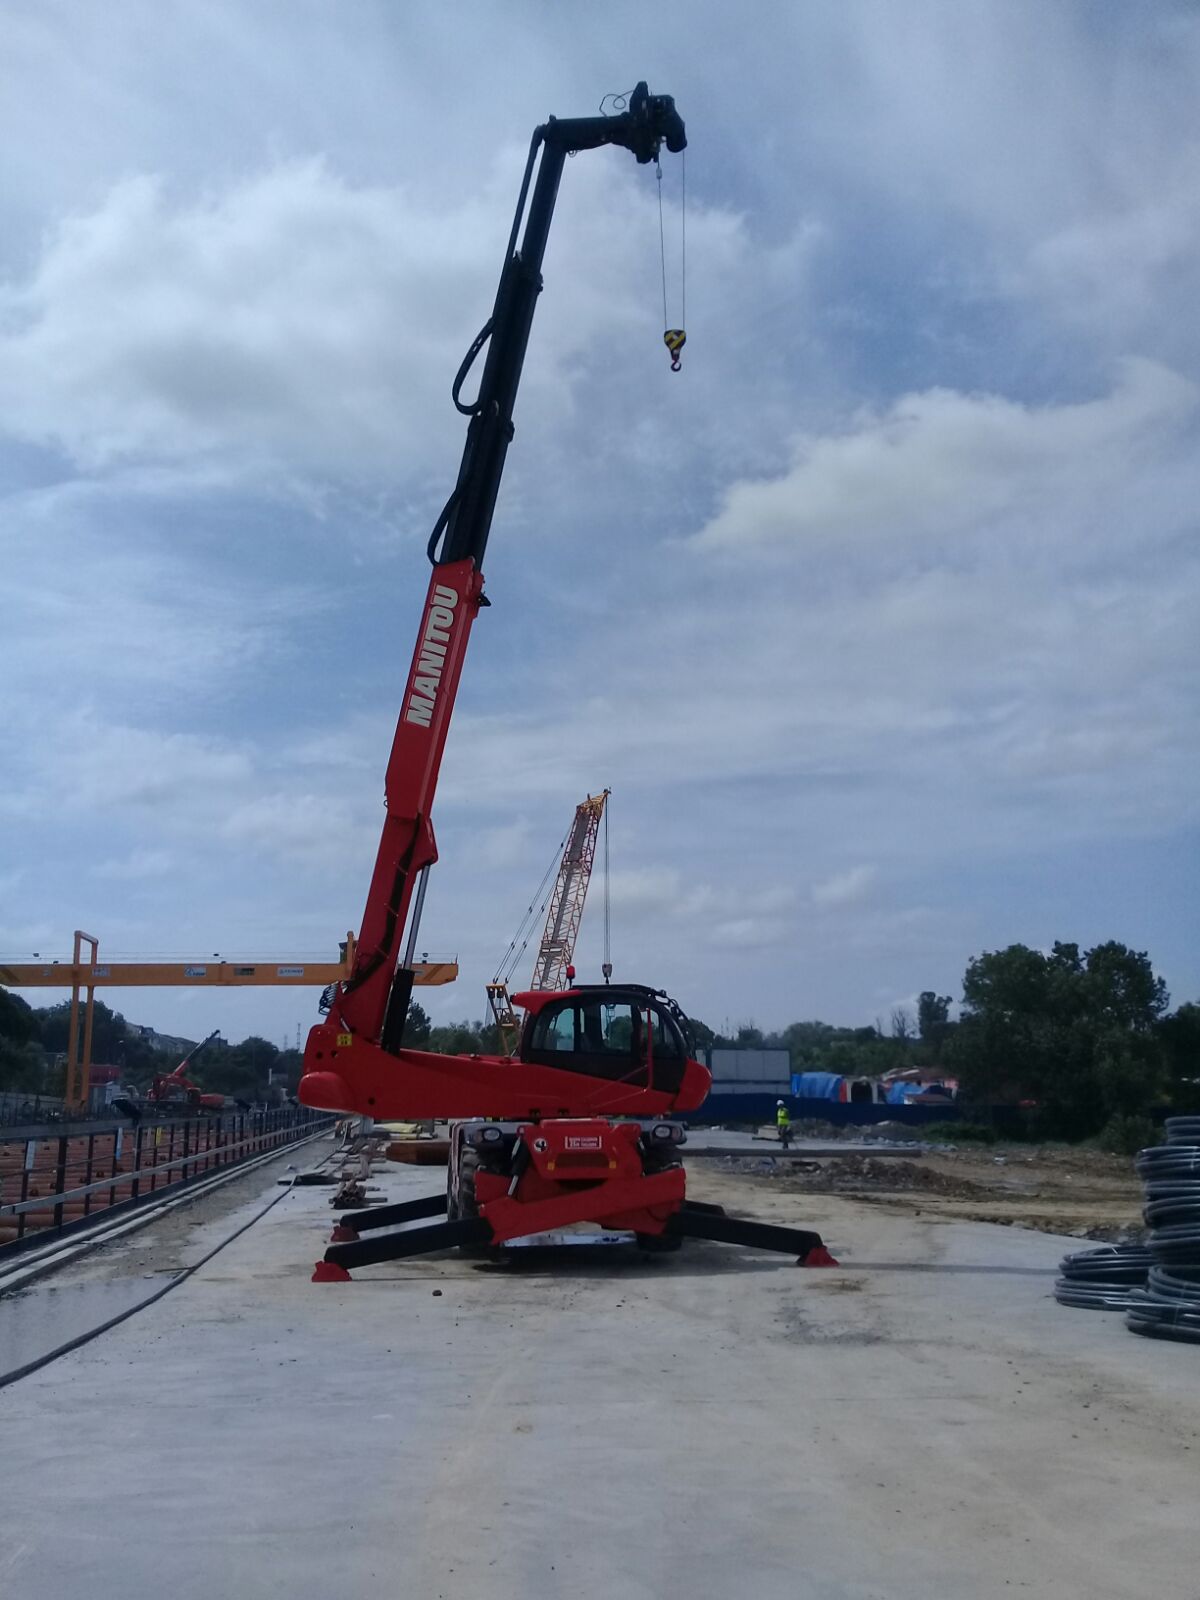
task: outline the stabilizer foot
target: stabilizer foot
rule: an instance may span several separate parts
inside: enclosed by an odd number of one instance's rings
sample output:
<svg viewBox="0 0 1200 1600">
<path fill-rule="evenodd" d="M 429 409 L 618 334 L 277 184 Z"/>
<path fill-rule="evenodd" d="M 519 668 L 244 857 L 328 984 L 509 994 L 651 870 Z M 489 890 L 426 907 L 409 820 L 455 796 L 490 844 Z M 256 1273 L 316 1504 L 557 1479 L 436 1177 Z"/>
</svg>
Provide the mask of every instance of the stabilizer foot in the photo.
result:
<svg viewBox="0 0 1200 1600">
<path fill-rule="evenodd" d="M 359 1237 L 358 1232 L 352 1227 L 340 1223 L 334 1226 L 331 1235 L 331 1243 L 347 1243 L 356 1241 Z"/>
<path fill-rule="evenodd" d="M 803 1267 L 838 1267 L 840 1264 L 823 1244 L 812 1248 L 797 1260 L 796 1265 Z"/>
<path fill-rule="evenodd" d="M 352 1281 L 350 1272 L 344 1267 L 336 1263 L 323 1260 L 316 1263 L 311 1281 L 315 1283 L 326 1282 L 341 1282 Z"/>
</svg>

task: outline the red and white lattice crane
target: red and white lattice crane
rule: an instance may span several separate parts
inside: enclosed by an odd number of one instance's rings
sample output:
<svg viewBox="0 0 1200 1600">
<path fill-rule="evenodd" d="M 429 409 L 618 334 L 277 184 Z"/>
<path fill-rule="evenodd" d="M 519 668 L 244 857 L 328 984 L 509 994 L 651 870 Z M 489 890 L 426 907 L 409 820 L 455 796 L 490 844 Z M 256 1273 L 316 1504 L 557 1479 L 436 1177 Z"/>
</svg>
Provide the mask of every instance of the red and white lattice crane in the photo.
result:
<svg viewBox="0 0 1200 1600">
<path fill-rule="evenodd" d="M 605 788 L 599 795 L 589 796 L 577 806 L 572 823 L 556 860 L 557 871 L 548 901 L 540 898 L 554 868 L 552 863 L 503 959 L 495 980 L 487 986 L 489 1002 L 505 1050 L 513 1050 L 520 1029 L 507 986 L 525 949 L 539 911 L 548 910 L 533 969 L 530 988 L 539 991 L 566 989 L 574 977 L 573 956 L 593 866 L 599 833 L 610 791 Z M 611 976 L 609 942 L 608 885 L 605 881 L 605 937 L 603 975 L 607 981 Z"/>
</svg>

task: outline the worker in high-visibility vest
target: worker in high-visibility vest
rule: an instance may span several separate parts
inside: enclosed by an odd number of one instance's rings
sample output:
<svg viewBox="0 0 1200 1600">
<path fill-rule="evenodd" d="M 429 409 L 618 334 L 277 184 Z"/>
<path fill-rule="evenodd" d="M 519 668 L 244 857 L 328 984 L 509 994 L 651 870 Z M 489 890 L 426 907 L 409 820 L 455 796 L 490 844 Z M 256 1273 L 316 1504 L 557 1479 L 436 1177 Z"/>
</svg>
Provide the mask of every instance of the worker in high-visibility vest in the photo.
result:
<svg viewBox="0 0 1200 1600">
<path fill-rule="evenodd" d="M 785 1147 L 790 1143 L 791 1133 L 790 1115 L 784 1100 L 777 1100 L 776 1119 L 779 1140 Z"/>
</svg>

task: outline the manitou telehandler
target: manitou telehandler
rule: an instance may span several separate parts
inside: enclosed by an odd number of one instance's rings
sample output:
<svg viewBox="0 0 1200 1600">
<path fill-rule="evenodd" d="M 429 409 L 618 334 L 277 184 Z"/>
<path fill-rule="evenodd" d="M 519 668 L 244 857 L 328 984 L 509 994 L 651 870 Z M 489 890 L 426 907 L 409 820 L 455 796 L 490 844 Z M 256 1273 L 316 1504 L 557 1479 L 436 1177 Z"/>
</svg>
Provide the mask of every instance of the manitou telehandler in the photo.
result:
<svg viewBox="0 0 1200 1600">
<path fill-rule="evenodd" d="M 470 419 L 457 482 L 429 538 L 431 579 L 386 775 L 386 816 L 352 971 L 323 997 L 324 1018 L 309 1034 L 298 1098 L 306 1105 L 381 1120 L 449 1119 L 452 1130 L 447 1194 L 344 1216 L 314 1277 L 319 1281 L 346 1278 L 349 1268 L 453 1246 L 493 1246 L 584 1221 L 636 1234 L 643 1247 L 673 1248 L 685 1234 L 782 1250 L 814 1265 L 831 1261 L 817 1233 L 743 1223 L 687 1201 L 680 1151 L 685 1129 L 670 1114 L 697 1110 L 710 1089 L 710 1073 L 694 1059 L 689 1024 L 679 1007 L 659 991 L 627 983 L 515 994 L 526 1016 L 515 1056 L 447 1056 L 404 1047 L 404 1028 L 412 994 L 417 933 L 429 868 L 437 856 L 430 811 L 471 627 L 485 600 L 482 563 L 513 425 L 513 409 L 542 276 L 541 268 L 556 195 L 567 155 L 608 145 L 625 148 L 643 165 L 686 148 L 685 128 L 670 96 L 652 96 L 641 82 L 620 114 L 548 121 L 534 133 L 492 314 L 470 347 L 452 386 L 453 403 Z M 476 400 L 462 400 L 463 380 L 485 345 L 487 354 Z M 676 370 L 684 331 L 670 328 L 664 336 Z M 438 1224 L 359 1236 L 438 1215 Z"/>
</svg>

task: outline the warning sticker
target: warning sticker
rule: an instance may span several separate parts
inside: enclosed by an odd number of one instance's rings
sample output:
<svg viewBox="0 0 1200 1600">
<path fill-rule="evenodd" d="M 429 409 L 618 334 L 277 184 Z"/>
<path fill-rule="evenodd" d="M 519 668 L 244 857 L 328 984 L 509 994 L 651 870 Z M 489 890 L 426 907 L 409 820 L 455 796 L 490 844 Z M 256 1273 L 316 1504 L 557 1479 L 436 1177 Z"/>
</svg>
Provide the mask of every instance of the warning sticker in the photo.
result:
<svg viewBox="0 0 1200 1600">
<path fill-rule="evenodd" d="M 337 1036 L 337 1046 L 340 1048 L 347 1048 L 351 1046 L 353 1042 L 353 1036 L 349 1033 L 339 1033 Z"/>
<path fill-rule="evenodd" d="M 565 1140 L 565 1148 L 569 1150 L 598 1150 L 602 1148 L 602 1141 L 600 1135 L 568 1135 Z"/>
</svg>

